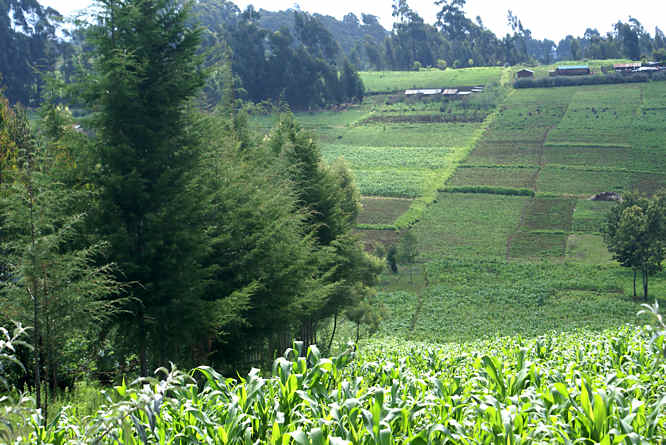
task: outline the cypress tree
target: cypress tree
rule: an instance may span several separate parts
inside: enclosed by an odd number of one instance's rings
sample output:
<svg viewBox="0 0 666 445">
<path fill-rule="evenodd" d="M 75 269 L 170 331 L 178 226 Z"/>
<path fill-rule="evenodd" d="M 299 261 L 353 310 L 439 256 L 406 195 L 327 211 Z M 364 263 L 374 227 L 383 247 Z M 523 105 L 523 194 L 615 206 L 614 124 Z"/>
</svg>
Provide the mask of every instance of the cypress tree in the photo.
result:
<svg viewBox="0 0 666 445">
<path fill-rule="evenodd" d="M 97 52 L 93 71 L 88 77 L 86 97 L 96 112 L 95 128 L 97 136 L 95 153 L 97 169 L 95 182 L 100 189 L 100 202 L 95 225 L 111 244 L 111 258 L 122 271 L 124 280 L 130 283 L 131 317 L 124 317 L 127 345 L 135 345 L 142 375 L 147 375 L 148 366 L 184 355 L 188 342 L 193 341 L 199 314 L 203 313 L 201 279 L 203 272 L 197 254 L 203 242 L 196 225 L 196 198 L 188 196 L 187 185 L 198 157 L 197 139 L 188 120 L 187 104 L 204 85 L 201 57 L 197 55 L 200 38 L 199 30 L 187 26 L 189 6 L 175 0 L 102 0 L 97 22 L 90 30 L 90 39 Z"/>
</svg>

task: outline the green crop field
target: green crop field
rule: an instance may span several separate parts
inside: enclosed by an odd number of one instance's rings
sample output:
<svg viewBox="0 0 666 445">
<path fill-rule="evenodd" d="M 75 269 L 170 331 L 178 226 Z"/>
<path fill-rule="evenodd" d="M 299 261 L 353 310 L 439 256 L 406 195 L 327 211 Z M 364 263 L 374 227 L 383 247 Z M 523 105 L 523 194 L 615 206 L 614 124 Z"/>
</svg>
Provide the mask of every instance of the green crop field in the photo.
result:
<svg viewBox="0 0 666 445">
<path fill-rule="evenodd" d="M 566 255 L 567 259 L 573 261 L 585 264 L 609 264 L 613 261 L 612 256 L 604 244 L 602 236 L 586 233 L 575 233 L 570 235 L 567 241 L 567 250 Z"/>
<path fill-rule="evenodd" d="M 651 194 L 666 186 L 666 175 L 647 172 L 628 172 L 619 170 L 613 171 L 587 169 L 552 167 L 545 167 L 538 176 L 537 187 L 539 192 L 581 196 L 588 196 L 602 192 L 615 191 L 622 191 L 626 192 L 637 191 L 642 193 Z"/>
<path fill-rule="evenodd" d="M 359 224 L 389 225 L 394 223 L 396 219 L 410 207 L 412 201 L 408 199 L 378 198 L 369 197 L 365 197 L 361 200 L 362 208 L 359 217 Z"/>
<path fill-rule="evenodd" d="M 316 132 L 325 148 L 329 144 L 343 144 L 363 146 L 379 146 L 394 147 L 398 146 L 429 147 L 463 147 L 469 144 L 472 140 L 476 131 L 480 128 L 480 124 L 476 123 L 443 123 L 429 124 L 418 123 L 416 124 L 390 124 L 362 125 L 338 128 L 326 128 Z"/>
<path fill-rule="evenodd" d="M 366 91 L 370 93 L 391 92 L 416 88 L 450 88 L 454 87 L 484 85 L 493 82 L 499 82 L 505 68 L 499 67 L 482 67 L 478 68 L 449 69 L 445 70 L 433 69 L 427 69 L 416 72 L 412 71 L 372 71 L 359 73 L 365 85 Z"/>
<path fill-rule="evenodd" d="M 603 201 L 577 200 L 573 216 L 573 230 L 576 232 L 580 232 L 599 233 L 604 221 L 606 215 L 614 204 L 613 202 Z"/>
<path fill-rule="evenodd" d="M 330 161 L 341 158 L 348 162 L 352 170 L 361 169 L 439 169 L 448 166 L 451 150 L 443 147 L 386 147 L 332 144 L 326 146 L 323 151 L 324 159 Z"/>
<path fill-rule="evenodd" d="M 544 197 L 538 197 L 533 199 L 526 211 L 523 221 L 524 227 L 530 230 L 554 230 L 567 231 L 571 230 L 572 222 L 572 218 L 576 201 L 571 199 Z"/>
<path fill-rule="evenodd" d="M 498 168 L 488 167 L 476 167 L 464 166 L 467 168 L 459 168 L 446 185 L 457 186 L 481 185 L 497 187 L 522 188 L 533 188 L 534 184 L 534 179 L 537 171 L 536 168 L 520 168 L 502 167 Z"/>
<path fill-rule="evenodd" d="M 541 143 L 531 142 L 504 142 L 483 140 L 478 143 L 473 151 L 465 160 L 465 164 L 472 165 L 511 165 L 536 166 L 539 164 L 542 147 Z"/>
<path fill-rule="evenodd" d="M 519 222 L 521 212 L 529 199 L 525 197 L 476 194 L 440 193 L 437 199 L 425 213 L 422 219 L 413 229 L 417 238 L 423 258 L 436 258 L 443 255 L 450 256 L 504 257 L 506 253 L 507 239 Z"/>
</svg>

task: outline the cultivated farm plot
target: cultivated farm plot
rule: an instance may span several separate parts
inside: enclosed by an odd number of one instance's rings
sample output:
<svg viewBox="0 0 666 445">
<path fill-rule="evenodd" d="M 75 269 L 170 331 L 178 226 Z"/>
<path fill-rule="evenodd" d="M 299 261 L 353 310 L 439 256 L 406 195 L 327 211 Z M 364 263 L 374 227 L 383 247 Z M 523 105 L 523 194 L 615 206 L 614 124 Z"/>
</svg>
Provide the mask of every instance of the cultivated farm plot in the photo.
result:
<svg viewBox="0 0 666 445">
<path fill-rule="evenodd" d="M 450 163 L 449 159 L 452 151 L 443 147 L 385 147 L 331 144 L 322 146 L 322 153 L 325 161 L 331 162 L 340 158 L 344 159 L 353 170 L 366 169 L 438 169 L 446 167 Z"/>
<path fill-rule="evenodd" d="M 614 169 L 627 169 L 632 170 L 662 172 L 666 171 L 666 152 L 661 152 L 657 150 L 644 149 L 628 146 L 597 146 L 590 144 L 586 145 L 571 146 L 547 145 L 544 149 L 544 155 L 543 159 L 545 164 L 551 164 L 586 167 L 596 167 Z"/>
<path fill-rule="evenodd" d="M 482 165 L 486 166 L 493 165 L 499 165 L 503 166 L 508 165 L 537 166 L 539 163 L 541 148 L 541 143 L 533 142 L 497 142 L 481 140 L 470 154 L 463 162 L 467 165 Z"/>
<path fill-rule="evenodd" d="M 567 242 L 566 259 L 569 261 L 574 261 L 585 264 L 610 264 L 612 260 L 612 256 L 605 244 L 601 235 L 588 233 L 574 233 L 568 236 Z"/>
<path fill-rule="evenodd" d="M 621 192 L 636 191 L 647 194 L 653 194 L 666 186 L 666 175 L 654 173 L 598 170 L 555 167 L 546 166 L 538 176 L 537 185 L 537 191 L 545 193 L 552 193 L 562 195 L 572 195 L 582 197 L 588 197 L 601 192 L 617 191 Z"/>
<path fill-rule="evenodd" d="M 304 128 L 314 130 L 318 130 L 322 128 L 331 128 L 347 126 L 355 123 L 365 117 L 369 113 L 365 106 L 353 106 L 355 107 L 342 111 L 295 112 L 294 115 L 294 120 Z M 279 123 L 280 116 L 277 112 L 270 114 L 258 114 L 250 116 L 250 124 L 255 127 L 266 130 L 269 130 Z"/>
<path fill-rule="evenodd" d="M 467 186 L 480 185 L 494 187 L 517 188 L 534 188 L 535 178 L 537 172 L 536 168 L 489 167 L 477 167 L 464 165 L 458 168 L 455 174 L 448 180 L 447 185 L 454 186 Z"/>
<path fill-rule="evenodd" d="M 462 342 L 487 336 L 520 335 L 531 337 L 547 334 L 550 330 L 567 331 L 583 328 L 602 329 L 637 320 L 636 313 L 640 305 L 625 296 L 631 284 L 616 266 L 608 263 L 557 262 L 547 261 L 532 262 L 477 258 L 445 257 L 427 264 L 428 275 L 432 285 L 421 292 L 419 297 L 410 291 L 396 290 L 381 294 L 382 302 L 388 306 L 390 314 L 387 325 L 382 327 L 380 334 L 414 340 L 445 342 Z"/>
<path fill-rule="evenodd" d="M 442 88 L 483 85 L 493 82 L 499 82 L 504 70 L 502 67 L 482 67 L 478 68 L 447 69 L 445 70 L 429 69 L 418 71 L 368 71 L 359 73 L 368 93 L 374 93 L 391 92 L 415 88 L 419 89 L 426 88 Z"/>
<path fill-rule="evenodd" d="M 600 233 L 602 227 L 605 222 L 606 215 L 615 204 L 614 202 L 604 201 L 594 201 L 587 199 L 577 200 L 573 216 L 573 232 Z"/>
<path fill-rule="evenodd" d="M 549 231 L 518 231 L 512 235 L 509 245 L 507 256 L 513 259 L 526 259 L 539 261 L 546 259 L 560 259 L 566 254 L 566 245 L 568 233 L 559 231 L 547 232 Z"/>
<path fill-rule="evenodd" d="M 550 132 L 547 142 L 554 142 L 620 144 L 630 144 L 632 140 L 633 127 L 637 112 L 641 104 L 641 85 L 600 85 L 577 88 L 565 115 L 559 125 Z"/>
<path fill-rule="evenodd" d="M 408 199 L 382 198 L 370 197 L 362 197 L 361 201 L 362 207 L 358 220 L 359 224 L 390 225 L 411 206 L 412 201 Z"/>
<path fill-rule="evenodd" d="M 382 169 L 364 170 L 352 170 L 356 184 L 363 195 L 376 196 L 408 198 L 414 198 L 422 195 L 429 187 L 438 182 L 438 172 L 433 170 L 421 169 Z"/>
<path fill-rule="evenodd" d="M 357 229 L 356 232 L 364 242 L 366 249 L 372 252 L 377 248 L 382 247 L 385 251 L 388 246 L 394 245 L 398 242 L 399 236 L 398 231 L 391 229 L 376 230 L 372 229 Z"/>
<path fill-rule="evenodd" d="M 572 226 L 572 219 L 576 200 L 564 198 L 538 197 L 531 201 L 530 205 L 526 209 L 523 219 L 523 227 L 528 230 L 549 230 L 570 231 Z"/>
<path fill-rule="evenodd" d="M 440 193 L 436 202 L 430 206 L 419 223 L 413 229 L 416 236 L 421 256 L 426 259 L 436 258 L 441 256 L 505 258 L 506 253 L 507 238 L 518 226 L 522 209 L 530 199 L 526 197 L 480 194 Z"/>
<path fill-rule="evenodd" d="M 406 124 L 362 125 L 340 128 L 327 128 L 317 132 L 323 144 L 341 144 L 359 146 L 392 147 L 464 147 L 471 143 L 476 132 L 480 127 L 480 123 L 451 123 L 422 124 Z"/>
</svg>

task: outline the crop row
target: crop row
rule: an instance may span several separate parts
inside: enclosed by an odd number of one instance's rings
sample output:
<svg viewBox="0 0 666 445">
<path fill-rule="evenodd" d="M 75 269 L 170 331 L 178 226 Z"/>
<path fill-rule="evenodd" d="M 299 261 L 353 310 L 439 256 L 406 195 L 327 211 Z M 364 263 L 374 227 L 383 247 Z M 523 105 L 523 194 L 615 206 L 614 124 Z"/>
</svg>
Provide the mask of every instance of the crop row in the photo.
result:
<svg viewBox="0 0 666 445">
<path fill-rule="evenodd" d="M 419 344 L 372 343 L 358 354 L 348 350 L 335 357 L 325 359 L 314 345 L 306 351 L 298 343 L 275 361 L 269 378 L 254 370 L 238 381 L 222 377 L 210 368 L 198 368 L 191 375 L 165 370 L 163 380 L 147 379 L 116 387 L 114 397 L 91 418 L 80 418 L 66 410 L 49 427 L 38 426 L 38 413 L 26 422 L 32 429 L 16 443 L 184 444 L 377 445 L 560 443 L 603 444 L 655 444 L 666 436 L 666 367 L 656 343 L 650 343 L 652 332 L 624 327 L 604 334 L 546 335 L 531 341 L 509 338 L 479 344 L 438 347 Z"/>
</svg>

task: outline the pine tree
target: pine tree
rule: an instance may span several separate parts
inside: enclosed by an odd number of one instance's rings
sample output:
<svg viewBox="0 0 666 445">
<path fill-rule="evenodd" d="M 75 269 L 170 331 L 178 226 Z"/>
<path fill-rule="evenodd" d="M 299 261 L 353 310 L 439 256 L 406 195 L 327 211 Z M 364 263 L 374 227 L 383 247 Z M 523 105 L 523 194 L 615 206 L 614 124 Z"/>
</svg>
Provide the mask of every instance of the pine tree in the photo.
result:
<svg viewBox="0 0 666 445">
<path fill-rule="evenodd" d="M 13 116 L 15 130 L 13 139 L 16 163 L 10 167 L 4 166 L 5 180 L 0 186 L 0 250 L 3 254 L 4 281 L 0 278 L 0 312 L 33 327 L 33 379 L 37 405 L 47 414 L 49 397 L 41 398 L 41 382 L 43 376 L 52 392 L 57 385 L 65 349 L 75 349 L 70 343 L 93 332 L 100 321 L 113 314 L 116 303 L 107 299 L 118 292 L 119 286 L 112 277 L 109 264 L 96 265 L 94 261 L 104 249 L 104 243 L 88 242 L 82 236 L 86 214 L 79 209 L 92 202 L 91 192 L 83 188 L 72 188 L 59 181 L 62 169 L 67 169 L 67 159 L 54 150 L 54 146 L 42 143 L 32 136 L 25 112 L 10 113 L 5 109 L 2 115 Z"/>
<path fill-rule="evenodd" d="M 97 53 L 93 72 L 87 78 L 87 98 L 97 113 L 95 125 L 97 140 L 95 153 L 98 169 L 95 181 L 101 192 L 96 224 L 101 233 L 111 244 L 111 257 L 123 273 L 122 279 L 132 284 L 130 292 L 134 304 L 127 308 L 133 315 L 118 322 L 127 321 L 127 345 L 136 345 L 142 375 L 146 375 L 149 366 L 187 355 L 188 347 L 197 337 L 197 318 L 207 310 L 201 300 L 203 271 L 198 258 L 203 242 L 197 223 L 196 196 L 188 196 L 189 175 L 198 161 L 197 136 L 188 118 L 187 104 L 201 89 L 205 80 L 201 57 L 197 55 L 200 38 L 198 30 L 187 26 L 189 7 L 175 0 L 101 0 L 102 9 L 90 31 L 89 38 Z"/>
</svg>

